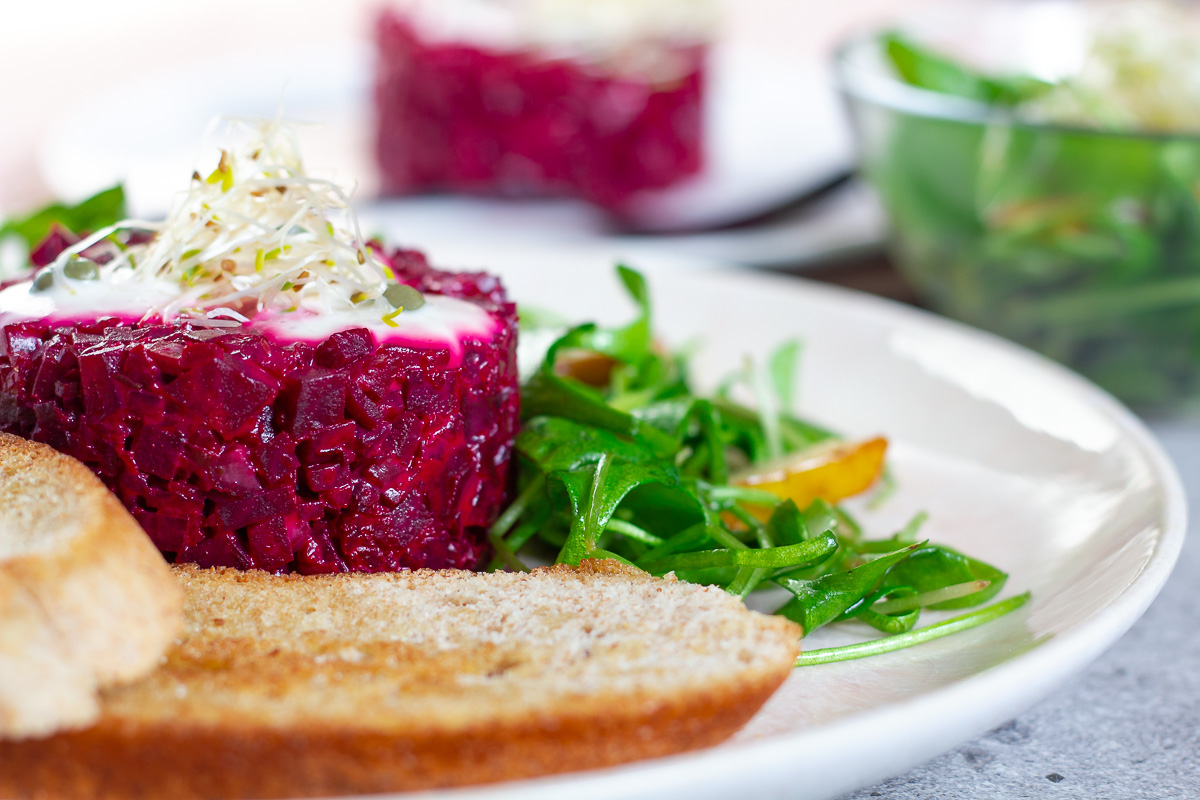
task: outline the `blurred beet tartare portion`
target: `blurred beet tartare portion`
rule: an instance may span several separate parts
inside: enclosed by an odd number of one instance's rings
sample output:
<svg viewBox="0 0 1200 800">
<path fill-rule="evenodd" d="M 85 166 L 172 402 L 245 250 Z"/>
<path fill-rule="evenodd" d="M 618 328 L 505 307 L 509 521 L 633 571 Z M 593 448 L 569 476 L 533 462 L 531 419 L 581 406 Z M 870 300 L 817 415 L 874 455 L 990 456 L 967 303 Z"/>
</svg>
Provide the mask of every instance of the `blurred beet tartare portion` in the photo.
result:
<svg viewBox="0 0 1200 800">
<path fill-rule="evenodd" d="M 666 187 L 700 171 L 703 158 L 703 102 L 706 78 L 708 3 L 644 2 L 639 0 L 482 2 L 478 0 L 412 0 L 381 12 L 376 25 L 376 151 L 384 191 L 397 194 L 436 190 L 516 196 L 577 196 L 605 207 L 618 208 L 639 191 Z"/>
<path fill-rule="evenodd" d="M 435 270 L 418 251 L 387 251 L 363 238 L 345 189 L 305 173 L 290 128 L 278 122 L 238 123 L 239 140 L 206 178 L 197 173 L 165 221 L 120 221 L 82 239 L 58 228 L 32 253 L 36 273 L 0 287 L 0 429 L 48 444 L 90 466 L 121 499 L 168 558 L 205 565 L 312 573 L 438 568 L 479 568 L 489 549 L 486 531 L 507 498 L 509 461 L 519 421 L 515 307 L 492 275 Z"/>
</svg>

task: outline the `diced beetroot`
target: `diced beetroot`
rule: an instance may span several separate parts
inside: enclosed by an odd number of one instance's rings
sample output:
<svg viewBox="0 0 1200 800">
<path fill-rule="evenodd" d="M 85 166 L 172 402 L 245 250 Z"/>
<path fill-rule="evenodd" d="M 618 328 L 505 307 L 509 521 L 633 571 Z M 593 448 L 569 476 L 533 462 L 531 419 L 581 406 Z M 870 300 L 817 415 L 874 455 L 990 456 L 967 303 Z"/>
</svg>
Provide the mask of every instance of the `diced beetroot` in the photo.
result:
<svg viewBox="0 0 1200 800">
<path fill-rule="evenodd" d="M 296 555 L 296 569 L 303 574 L 327 574 L 344 572 L 348 571 L 348 567 L 326 532 L 320 532 L 313 535 Z"/>
<path fill-rule="evenodd" d="M 57 223 L 53 223 L 47 236 L 30 252 L 30 263 L 36 267 L 43 267 L 51 263 L 66 249 L 79 241 L 79 237 Z"/>
<path fill-rule="evenodd" d="M 294 409 L 292 416 L 291 432 L 295 437 L 315 433 L 326 427 L 342 420 L 344 415 L 347 378 L 346 374 L 319 367 L 313 367 L 296 376 L 297 385 Z"/>
<path fill-rule="evenodd" d="M 227 450 L 213 465 L 213 484 L 216 488 L 233 496 L 240 497 L 251 496 L 262 491 L 262 485 L 251 463 L 249 448 L 244 445 L 236 445 Z"/>
<path fill-rule="evenodd" d="M 666 187 L 698 172 L 702 165 L 706 45 L 698 43 L 661 41 L 642 44 L 662 50 L 661 60 L 674 64 L 670 76 L 632 76 L 613 65 L 566 58 L 560 54 L 527 49 L 495 49 L 466 42 L 428 41 L 400 11 L 383 10 L 376 23 L 375 150 L 385 192 L 404 193 L 443 189 L 474 193 L 512 195 L 573 195 L 618 210 L 638 191 Z M 633 53 L 612 60 L 626 66 L 643 54 Z"/>
<path fill-rule="evenodd" d="M 314 361 L 320 367 L 338 369 L 367 356 L 374 350 L 374 341 L 368 329 L 360 328 L 334 333 L 316 349 Z"/>
<path fill-rule="evenodd" d="M 398 251 L 387 256 L 398 278 L 429 294 L 446 293 L 479 305 L 499 323 L 495 337 L 465 340 L 457 362 L 444 350 L 375 342 L 364 328 L 338 333 L 318 345 L 279 341 L 251 329 L 192 329 L 187 324 L 127 323 L 114 318 L 74 321 L 0 321 L 0 429 L 48 443 L 91 467 L 133 513 L 159 548 L 177 561 L 309 573 L 430 567 L 476 568 L 487 555 L 486 530 L 502 506 L 509 486 L 508 461 L 518 420 L 514 309 L 497 281 L 489 276 L 433 271 L 418 252 Z"/>
<path fill-rule="evenodd" d="M 284 569 L 293 559 L 293 552 L 286 523 L 283 517 L 274 517 L 263 522 L 248 527 L 247 536 L 250 554 L 258 568 L 274 572 Z"/>
<path fill-rule="evenodd" d="M 149 512 L 143 509 L 135 508 L 134 515 L 158 548 L 167 553 L 178 553 L 198 543 L 199 536 L 190 536 L 193 529 L 199 530 L 189 519 L 174 516 L 161 512 Z"/>
<path fill-rule="evenodd" d="M 222 504 L 217 513 L 220 522 L 226 529 L 237 529 L 295 511 L 298 504 L 295 492 L 292 488 L 280 488 L 260 492 L 245 498 Z"/>
<path fill-rule="evenodd" d="M 203 567 L 231 566 L 241 569 L 249 569 L 255 566 L 253 560 L 235 534 L 229 533 L 220 533 L 179 554 L 179 560 L 191 562 Z"/>
<path fill-rule="evenodd" d="M 180 467 L 184 446 L 184 439 L 180 433 L 144 426 L 136 437 L 132 453 L 135 466 L 144 473 L 168 480 L 172 480 Z"/>
<path fill-rule="evenodd" d="M 294 483 L 300 462 L 295 453 L 296 443 L 285 433 L 277 436 L 256 449 L 256 462 L 261 472 L 269 485 L 277 485 L 281 483 Z"/>
<path fill-rule="evenodd" d="M 207 360 L 188 370 L 168 387 L 168 394 L 182 403 L 198 403 L 207 409 L 214 428 L 225 437 L 234 437 L 248 430 L 257 418 L 259 409 L 270 404 L 279 391 L 278 381 L 261 369 L 245 362 L 240 363 L 216 355 L 217 350 L 213 355 L 221 360 Z"/>
</svg>

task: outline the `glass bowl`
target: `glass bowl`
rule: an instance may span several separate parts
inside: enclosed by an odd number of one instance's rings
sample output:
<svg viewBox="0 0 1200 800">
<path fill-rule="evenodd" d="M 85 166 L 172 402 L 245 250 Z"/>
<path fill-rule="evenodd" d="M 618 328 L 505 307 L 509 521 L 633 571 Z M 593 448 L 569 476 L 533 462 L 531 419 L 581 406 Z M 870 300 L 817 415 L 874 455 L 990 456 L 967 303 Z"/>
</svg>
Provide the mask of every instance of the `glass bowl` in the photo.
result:
<svg viewBox="0 0 1200 800">
<path fill-rule="evenodd" d="M 1076 369 L 1122 399 L 1142 409 L 1161 410 L 1200 404 L 1200 136 L 1110 131 L 1033 122 L 1001 109 L 904 84 L 884 63 L 877 33 L 849 41 L 836 54 L 835 72 L 856 133 L 863 173 L 877 190 L 890 217 L 892 257 L 924 302 L 937 311 L 1022 342 Z M 1073 3 L 961 3 L 898 28 L 919 41 L 939 40 L 1009 63 L 1042 55 L 1042 62 L 1065 62 L 1081 47 L 1072 34 L 1082 34 Z"/>
</svg>

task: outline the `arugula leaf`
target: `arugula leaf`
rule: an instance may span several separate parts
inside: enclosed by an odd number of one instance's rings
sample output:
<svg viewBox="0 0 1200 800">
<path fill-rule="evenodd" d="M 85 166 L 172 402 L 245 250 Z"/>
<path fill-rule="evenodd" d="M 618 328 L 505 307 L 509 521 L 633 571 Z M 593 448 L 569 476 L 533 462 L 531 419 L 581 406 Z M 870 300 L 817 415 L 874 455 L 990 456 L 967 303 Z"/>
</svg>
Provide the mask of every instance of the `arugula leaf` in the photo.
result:
<svg viewBox="0 0 1200 800">
<path fill-rule="evenodd" d="M 864 600 L 878 589 L 889 569 L 909 556 L 921 545 L 912 545 L 903 549 L 867 562 L 845 572 L 829 574 L 811 581 L 791 578 L 777 578 L 776 582 L 793 593 L 794 597 L 776 612 L 802 625 L 805 635 L 861 606 Z"/>
<path fill-rule="evenodd" d="M 791 499 L 787 499 L 777 505 L 766 523 L 766 528 L 771 538 L 776 542 L 782 544 L 796 544 L 809 539 L 809 529 L 805 518 Z M 826 531 L 833 530 L 831 525 Z"/>
<path fill-rule="evenodd" d="M 559 562 L 575 564 L 592 555 L 600 535 L 627 494 L 636 487 L 649 483 L 656 483 L 671 487 L 679 486 L 678 472 L 654 451 L 637 440 L 623 438 L 610 431 L 558 417 L 539 417 L 527 422 L 515 441 L 517 452 L 534 464 L 548 479 L 560 481 L 572 502 L 572 521 L 566 544 L 559 556 Z"/>
<path fill-rule="evenodd" d="M 592 326 L 582 326 L 566 339 L 566 346 L 580 348 L 597 352 L 630 364 L 635 364 L 643 360 L 649 352 L 652 339 L 650 325 L 651 310 L 648 286 L 642 275 L 624 265 L 617 265 L 617 272 L 619 277 L 640 311 L 635 319 L 623 327 L 608 329 Z"/>
<path fill-rule="evenodd" d="M 585 424 L 643 439 L 661 455 L 672 453 L 678 448 L 673 438 L 630 414 L 616 409 L 607 403 L 598 391 L 581 383 L 555 374 L 554 367 L 558 351 L 569 344 L 572 336 L 584 329 L 594 329 L 594 326 L 581 326 L 574 329 L 550 347 L 541 367 L 528 380 L 522 390 L 521 410 L 523 419 L 544 416 L 561 417 Z"/>
<path fill-rule="evenodd" d="M 832 552 L 837 546 L 836 539 L 830 533 L 819 538 L 792 545 L 758 549 L 721 549 L 687 552 L 642 562 L 643 568 L 652 573 L 664 573 L 670 571 L 703 569 L 735 566 L 761 568 L 777 568 L 817 560 Z"/>
<path fill-rule="evenodd" d="M 13 235 L 21 238 L 31 250 L 45 238 L 56 223 L 78 234 L 94 231 L 123 219 L 126 215 L 125 199 L 123 186 L 119 184 L 111 188 L 102 191 L 72 206 L 56 203 L 51 204 L 22 218 L 7 220 L 0 228 L 0 239 Z"/>
<path fill-rule="evenodd" d="M 919 608 L 893 614 L 885 614 L 866 607 L 854 616 L 855 618 L 889 635 L 895 635 L 909 631 L 916 625 L 920 612 Z"/>
<path fill-rule="evenodd" d="M 920 594 L 950 586 L 977 581 L 987 581 L 989 586 L 981 590 L 959 598 L 934 604 L 928 607 L 935 610 L 964 608 L 988 601 L 1002 589 L 1008 577 L 1006 573 L 986 563 L 964 555 L 947 547 L 932 545 L 917 550 L 902 564 L 897 565 L 887 576 L 886 587 L 908 586 Z"/>
<path fill-rule="evenodd" d="M 570 329 L 549 347 L 542 363 L 522 388 L 523 427 L 516 439 L 519 494 L 488 532 L 497 554 L 492 568 L 524 569 L 523 548 L 552 548 L 551 558 L 574 565 L 586 558 L 611 557 L 657 574 L 673 572 L 682 580 L 715 584 L 741 599 L 768 581 L 783 587 L 794 595 L 778 612 L 801 623 L 807 633 L 831 622 L 856 617 L 886 633 L 904 636 L 911 632 L 923 607 L 943 608 L 992 596 L 1004 579 L 996 569 L 943 548 L 913 542 L 923 514 L 890 539 L 867 541 L 858 523 L 842 509 L 819 499 L 802 509 L 763 490 L 728 484 L 731 466 L 761 462 L 774 451 L 793 452 L 835 434 L 794 415 L 777 411 L 791 405 L 799 343 L 787 342 L 772 353 L 767 370 L 752 370 L 757 393 L 770 408 L 771 420 L 721 394 L 700 397 L 688 386 L 686 359 L 653 345 L 651 307 L 645 280 L 623 266 L 618 273 L 639 309 L 632 323 L 606 330 L 590 324 Z M 618 362 L 604 386 L 587 385 L 557 370 L 561 352 L 587 350 Z M 915 552 L 924 556 L 916 566 L 907 566 Z M 757 514 L 770 511 L 764 523 Z"/>
</svg>

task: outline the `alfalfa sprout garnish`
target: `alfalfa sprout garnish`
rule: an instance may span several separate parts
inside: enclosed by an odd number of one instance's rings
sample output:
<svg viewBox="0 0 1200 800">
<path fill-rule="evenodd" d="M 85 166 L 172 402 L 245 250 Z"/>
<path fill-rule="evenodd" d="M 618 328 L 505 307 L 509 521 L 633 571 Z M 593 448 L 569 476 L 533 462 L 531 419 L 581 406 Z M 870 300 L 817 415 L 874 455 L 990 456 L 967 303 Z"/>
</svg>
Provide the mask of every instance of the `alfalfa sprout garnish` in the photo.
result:
<svg viewBox="0 0 1200 800">
<path fill-rule="evenodd" d="M 150 312 L 161 319 L 183 318 L 200 325 L 221 326 L 238 325 L 259 312 L 371 310 L 388 323 L 402 310 L 416 310 L 425 301 L 416 289 L 400 284 L 363 236 L 346 190 L 329 180 L 307 175 L 300 159 L 293 129 L 280 121 L 231 120 L 230 137 L 240 143 L 222 151 L 218 164 L 207 176 L 197 173 L 163 222 L 126 220 L 106 226 L 65 250 L 35 278 L 34 290 L 47 291 L 56 286 L 71 293 L 89 290 L 83 282 L 100 280 L 113 284 L 169 284 L 178 288 L 176 295 Z"/>
</svg>

